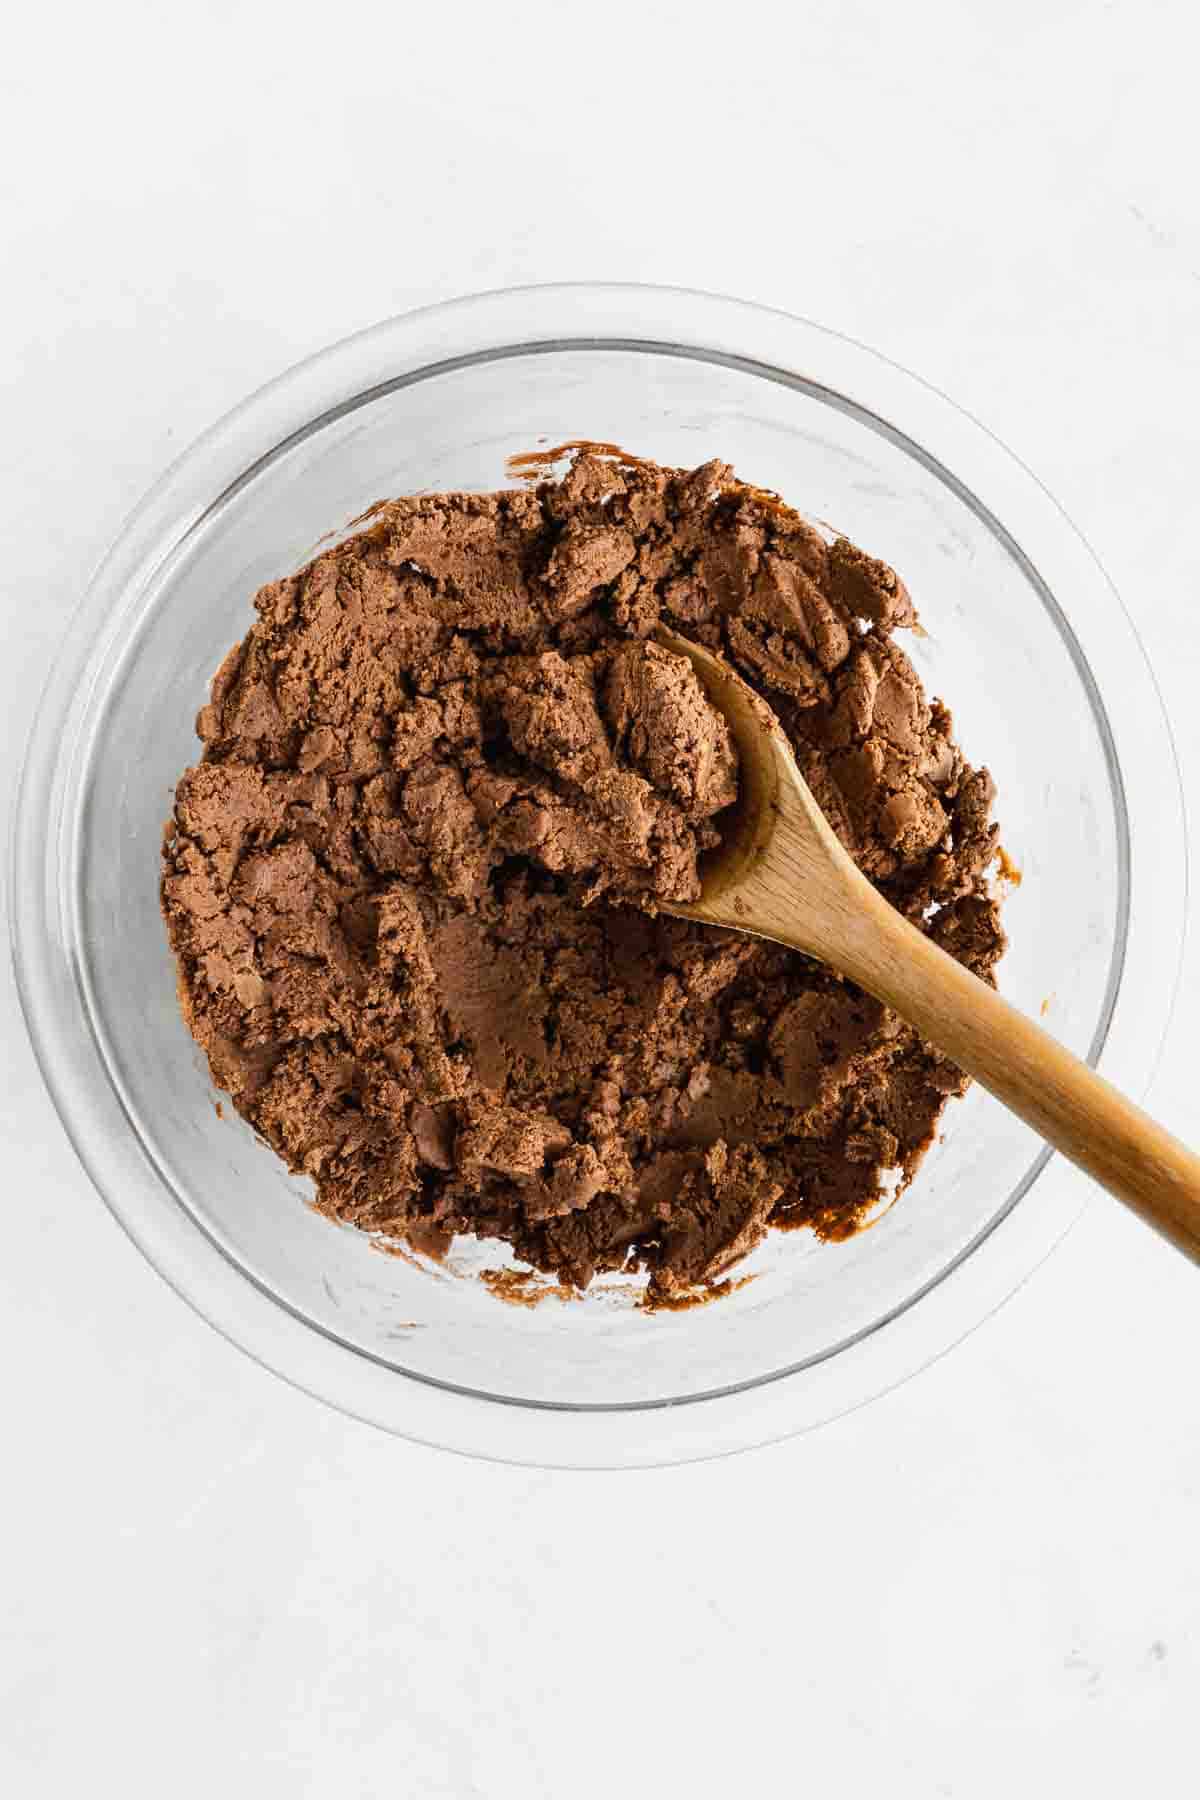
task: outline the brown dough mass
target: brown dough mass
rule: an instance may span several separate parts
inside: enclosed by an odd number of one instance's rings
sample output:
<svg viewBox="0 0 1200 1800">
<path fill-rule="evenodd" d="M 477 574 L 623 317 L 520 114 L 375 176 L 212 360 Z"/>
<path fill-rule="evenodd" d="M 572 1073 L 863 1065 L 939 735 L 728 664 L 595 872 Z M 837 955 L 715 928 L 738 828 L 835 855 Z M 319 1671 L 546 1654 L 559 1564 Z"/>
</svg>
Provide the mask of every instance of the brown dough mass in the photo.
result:
<svg viewBox="0 0 1200 1800">
<path fill-rule="evenodd" d="M 775 497 L 743 485 L 718 461 L 689 472 L 583 452 L 563 478 L 528 491 L 407 498 L 383 504 L 359 534 L 257 594 L 258 623 L 224 661 L 197 722 L 204 758 L 180 779 L 164 845 L 162 899 L 186 1017 L 219 1086 L 292 1168 L 312 1176 L 322 1212 L 428 1246 L 461 1232 L 507 1239 L 519 1257 L 580 1287 L 599 1270 L 643 1267 L 660 1297 L 715 1280 L 775 1223 L 846 1237 L 877 1198 L 884 1169 L 911 1176 L 962 1076 L 884 1007 L 800 954 L 656 913 L 655 903 L 698 894 L 697 863 L 736 792 L 736 752 L 686 663 L 648 640 L 658 622 L 726 654 L 779 715 L 810 785 L 847 848 L 887 897 L 963 962 L 987 977 L 1005 942 L 984 872 L 996 849 L 990 776 L 963 763 L 945 706 L 930 701 L 892 634 L 917 618 L 895 572 L 840 538 L 831 544 Z"/>
</svg>

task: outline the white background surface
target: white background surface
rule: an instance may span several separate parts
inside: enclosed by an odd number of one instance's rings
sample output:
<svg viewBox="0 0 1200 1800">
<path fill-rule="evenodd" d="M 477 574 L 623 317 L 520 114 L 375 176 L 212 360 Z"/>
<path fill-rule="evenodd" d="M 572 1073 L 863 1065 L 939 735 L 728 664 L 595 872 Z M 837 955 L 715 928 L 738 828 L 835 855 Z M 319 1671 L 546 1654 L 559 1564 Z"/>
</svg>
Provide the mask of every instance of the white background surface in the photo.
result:
<svg viewBox="0 0 1200 1800">
<path fill-rule="evenodd" d="M 215 1337 L 140 1262 L 77 1168 L 33 1066 L 5 966 L 0 1011 L 4 1234 L 0 1257 L 0 1791 L 22 1800 L 120 1790 L 125 1796 L 578 1796 L 667 1791 L 929 1796 L 1195 1794 L 1194 1705 L 1200 1682 L 1200 1289 L 1195 1272 L 1102 1198 L 1025 1291 L 954 1354 L 900 1391 L 817 1435 L 719 1464 L 624 1476 L 575 1476 L 478 1465 L 388 1439 L 290 1391 Z M 391 312 L 467 290 L 527 280 L 602 277 L 697 284 L 777 304 L 859 336 L 936 383 L 994 428 L 1050 486 L 1098 550 L 1142 631 L 1172 712 L 1192 803 L 1200 796 L 1196 543 L 1200 429 L 1200 254 L 1191 5 L 1150 0 L 913 0 L 906 7 L 823 0 L 781 27 L 757 1 L 432 6 L 195 4 L 108 4 L 23 8 L 0 67 L 0 608 L 0 763 L 5 811 L 45 663 L 93 565 L 162 464 L 244 393 L 326 342 Z M 1197 1136 L 1192 948 L 1183 1005 L 1150 1100 L 1169 1125 Z"/>
</svg>

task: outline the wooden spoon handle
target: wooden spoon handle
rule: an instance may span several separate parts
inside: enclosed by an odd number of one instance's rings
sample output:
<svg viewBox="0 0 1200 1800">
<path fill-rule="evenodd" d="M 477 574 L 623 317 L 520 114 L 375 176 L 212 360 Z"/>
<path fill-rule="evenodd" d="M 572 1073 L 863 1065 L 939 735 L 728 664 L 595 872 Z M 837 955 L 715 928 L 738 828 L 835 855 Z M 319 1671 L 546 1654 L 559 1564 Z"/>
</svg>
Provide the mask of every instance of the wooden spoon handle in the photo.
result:
<svg viewBox="0 0 1200 1800">
<path fill-rule="evenodd" d="M 845 917 L 828 960 L 918 1028 L 923 1035 L 1033 1127 L 1045 1139 L 1102 1184 L 1184 1252 L 1200 1263 L 1200 1159 L 1056 1040 L 929 939 L 864 883 L 871 900 L 858 896 L 857 924 Z"/>
</svg>

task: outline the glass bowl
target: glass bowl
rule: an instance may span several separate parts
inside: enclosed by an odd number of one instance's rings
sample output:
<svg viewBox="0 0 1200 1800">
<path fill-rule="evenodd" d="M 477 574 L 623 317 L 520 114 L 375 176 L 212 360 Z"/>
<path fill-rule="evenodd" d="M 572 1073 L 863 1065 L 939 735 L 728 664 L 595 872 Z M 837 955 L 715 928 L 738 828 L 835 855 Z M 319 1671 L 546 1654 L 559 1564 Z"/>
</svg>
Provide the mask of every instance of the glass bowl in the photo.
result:
<svg viewBox="0 0 1200 1800">
<path fill-rule="evenodd" d="M 20 993 L 42 1070 L 82 1162 L 125 1229 L 177 1291 L 233 1341 L 298 1385 L 358 1416 L 423 1441 L 508 1460 L 575 1466 L 638 1465 L 721 1453 L 813 1425 L 871 1398 L 947 1348 L 1009 1293 L 1063 1235 L 1086 1200 L 1088 1188 L 1026 1129 L 980 1089 L 947 1110 L 943 1134 L 909 1193 L 848 1244 L 822 1244 L 806 1233 L 773 1234 L 742 1269 L 756 1278 L 719 1303 L 681 1313 L 644 1313 L 628 1281 L 607 1282 L 581 1299 L 505 1305 L 475 1276 L 504 1260 L 497 1246 L 459 1244 L 444 1267 L 420 1266 L 312 1213 L 304 1180 L 294 1178 L 229 1110 L 219 1118 L 204 1065 L 181 1020 L 158 905 L 158 849 L 174 780 L 197 752 L 192 723 L 215 667 L 249 623 L 256 588 L 295 569 L 374 500 L 398 493 L 505 486 L 508 455 L 578 437 L 610 441 L 668 464 L 693 465 L 715 455 L 900 569 L 928 633 L 905 644 L 929 688 L 951 705 L 967 756 L 995 774 L 1003 844 L 1024 878 L 1009 899 L 1001 989 L 1133 1093 L 1148 1083 L 1175 989 L 1184 920 L 1184 829 L 1178 776 L 1164 713 L 1134 631 L 1096 560 L 1045 491 L 985 430 L 920 381 L 851 341 L 780 313 L 684 291 L 589 284 L 472 297 L 402 317 L 344 341 L 261 390 L 189 449 L 136 511 L 90 587 L 50 680 L 31 739 L 15 827 L 11 910 Z"/>
</svg>

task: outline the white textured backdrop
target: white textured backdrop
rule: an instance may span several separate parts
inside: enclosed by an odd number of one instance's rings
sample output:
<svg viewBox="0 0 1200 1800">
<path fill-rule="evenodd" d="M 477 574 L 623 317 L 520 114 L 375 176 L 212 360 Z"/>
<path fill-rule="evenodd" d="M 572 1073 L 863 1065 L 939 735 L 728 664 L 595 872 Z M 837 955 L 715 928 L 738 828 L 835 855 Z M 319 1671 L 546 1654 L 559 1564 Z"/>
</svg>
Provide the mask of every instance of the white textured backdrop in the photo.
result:
<svg viewBox="0 0 1200 1800">
<path fill-rule="evenodd" d="M 127 1799 L 411 1795 L 427 1800 L 726 1790 L 987 1800 L 1017 1791 L 1192 1796 L 1200 1662 L 1200 1290 L 1197 1274 L 1100 1198 L 1061 1250 L 1002 1313 L 924 1377 L 821 1434 L 720 1464 L 628 1476 L 540 1474 L 474 1464 L 393 1441 L 323 1410 L 241 1358 L 172 1296 L 119 1233 L 76 1165 L 36 1075 L 5 968 L 0 976 L 0 1385 L 0 1790 L 22 1800 L 121 1790 Z M 799 311 L 865 340 L 949 391 L 1031 463 L 1093 543 L 1134 615 L 1166 692 L 1192 797 L 1200 798 L 1197 481 L 1200 470 L 1200 224 L 1192 8 L 1187 0 L 914 0 L 903 6 L 832 0 L 790 8 L 661 0 L 453 5 L 157 3 L 23 7 L 0 66 L 0 806 L 8 813 L 22 744 L 46 661 L 91 567 L 162 464 L 245 392 L 330 340 L 389 313 L 479 287 L 575 276 L 711 286 Z M 1177 1130 L 1197 1137 L 1194 949 L 1180 1015 L 1150 1103 Z"/>
</svg>

